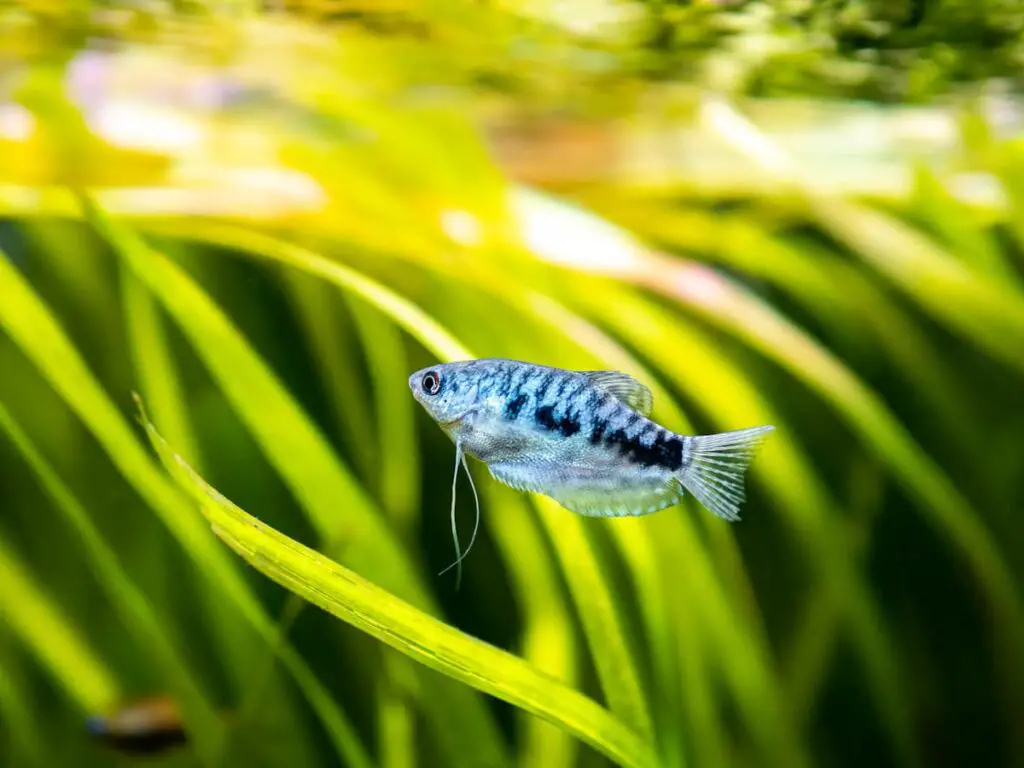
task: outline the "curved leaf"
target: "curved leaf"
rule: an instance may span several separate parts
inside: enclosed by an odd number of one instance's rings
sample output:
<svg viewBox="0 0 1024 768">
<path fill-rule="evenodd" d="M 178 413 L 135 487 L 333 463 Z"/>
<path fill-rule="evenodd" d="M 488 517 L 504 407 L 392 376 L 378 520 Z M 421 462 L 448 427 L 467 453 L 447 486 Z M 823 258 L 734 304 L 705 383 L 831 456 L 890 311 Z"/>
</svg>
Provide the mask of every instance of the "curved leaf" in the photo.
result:
<svg viewBox="0 0 1024 768">
<path fill-rule="evenodd" d="M 75 627 L 66 622 L 59 608 L 33 579 L 30 572 L 0 538 L 0 614 L 8 625 L 85 714 L 111 712 L 121 700 L 120 686 L 113 673 L 80 635 Z"/>
<path fill-rule="evenodd" d="M 557 571 L 548 555 L 538 521 L 530 512 L 526 498 L 495 484 L 487 484 L 480 489 L 488 510 L 487 525 L 512 575 L 512 585 L 524 617 L 524 628 L 521 644 L 521 656 L 536 668 L 570 686 L 575 683 L 579 675 L 575 633 L 570 616 L 570 609 L 557 576 Z M 531 768 L 539 764 L 556 768 L 572 768 L 578 751 L 577 742 L 568 733 L 537 717 L 524 713 L 520 725 L 522 732 L 518 765 L 522 768 Z"/>
<path fill-rule="evenodd" d="M 343 552 L 346 563 L 373 578 L 384 587 L 426 609 L 436 610 L 420 574 L 383 516 L 335 454 L 323 434 L 222 311 L 182 269 L 87 203 L 89 215 L 127 264 L 146 285 L 178 323 L 265 454 L 300 503 L 323 540 L 324 550 Z M 447 741 L 450 762 L 478 754 L 483 761 L 505 762 L 504 748 L 490 712 L 467 692 L 444 681 L 424 677 L 423 684 L 430 687 L 436 708 L 432 715 L 446 725 L 437 728 L 438 737 Z"/>
<path fill-rule="evenodd" d="M 616 714 L 629 718 L 628 722 L 643 734 L 651 733 L 651 720 L 640 685 L 635 654 L 626 638 L 620 614 L 600 573 L 593 547 L 584 528 L 573 529 L 581 522 L 555 511 L 542 517 L 559 553 L 576 601 L 579 606 L 604 689 Z M 235 228 L 214 225 L 189 232 L 192 237 L 212 238 L 216 243 L 242 249 L 249 253 L 274 259 L 312 274 L 317 274 L 360 297 L 391 317 L 415 338 L 445 360 L 469 359 L 474 356 L 439 324 L 410 302 L 350 269 L 297 246 Z"/>
<path fill-rule="evenodd" d="M 203 481 L 161 438 L 152 425 L 145 423 L 154 447 L 174 479 L 195 499 L 217 535 L 259 571 L 328 612 L 425 665 L 473 687 L 547 719 L 572 732 L 617 763 L 628 768 L 652 768 L 659 765 L 646 744 L 599 705 L 514 656 L 463 633 L 426 614 L 339 565 L 266 526 L 230 502 Z"/>
<path fill-rule="evenodd" d="M 165 683 L 178 697 L 182 706 L 185 723 L 197 751 L 206 765 L 214 765 L 224 735 L 211 702 L 162 628 L 160 620 L 124 570 L 116 556 L 92 522 L 86 511 L 2 404 L 0 404 L 0 430 L 4 431 L 21 453 L 60 512 L 80 536 L 88 558 L 104 590 L 120 614 L 125 625 L 136 634 L 139 644 L 152 654 L 156 663 L 162 666 Z"/>
<path fill-rule="evenodd" d="M 579 298 L 594 313 L 602 313 L 611 324 L 614 320 L 607 306 L 629 318 L 629 324 L 619 324 L 620 331 L 680 382 L 681 388 L 702 405 L 723 430 L 759 423 L 775 423 L 779 439 L 773 447 L 765 451 L 756 474 L 779 502 L 777 507 L 787 521 L 832 602 L 845 608 L 850 629 L 891 734 L 904 759 L 913 763 L 914 743 L 911 725 L 904 715 L 909 709 L 899 682 L 900 666 L 882 620 L 846 549 L 840 546 L 834 517 L 827 512 L 838 507 L 818 479 L 809 460 L 788 436 L 791 431 L 727 357 L 682 322 L 669 322 L 664 312 L 620 290 L 611 298 L 610 292 L 580 291 Z M 693 370 L 701 371 L 699 378 L 688 374 Z"/>
<path fill-rule="evenodd" d="M 144 286 L 127 268 L 122 267 L 122 284 L 125 324 L 130 344 L 134 367 L 139 376 L 141 393 L 150 405 L 154 422 L 180 446 L 183 455 L 196 466 L 201 467 L 199 446 L 186 412 L 185 396 L 182 390 L 157 304 Z"/>
<path fill-rule="evenodd" d="M 581 271 L 615 275 L 661 294 L 690 308 L 705 320 L 751 346 L 812 388 L 850 424 L 862 441 L 885 459 L 894 475 L 921 504 L 921 508 L 955 548 L 961 551 L 991 600 L 1000 629 L 1011 643 L 1024 636 L 1024 616 L 1015 580 L 998 548 L 968 502 L 878 397 L 822 346 L 773 308 L 723 276 L 706 267 L 680 260 L 671 264 L 651 258 L 642 245 L 620 230 L 615 238 L 604 234 L 610 225 L 581 210 L 567 206 L 536 193 L 523 191 L 518 200 L 524 225 L 531 233 L 531 247 L 545 260 Z M 561 222 L 563 227 L 574 227 L 574 235 L 593 241 L 600 235 L 607 244 L 599 259 L 587 261 L 568 248 L 563 237 L 551 238 L 552 227 Z"/>
<path fill-rule="evenodd" d="M 406 380 L 410 370 L 399 330 L 376 310 L 357 300 L 348 304 L 368 363 L 374 394 L 374 407 L 379 454 L 378 493 L 383 507 L 399 532 L 409 535 L 414 518 L 420 478 L 420 460 L 415 444 L 414 414 L 415 400 L 409 396 Z"/>
<path fill-rule="evenodd" d="M 133 486 L 171 532 L 208 580 L 211 589 L 227 597 L 264 641 L 275 643 L 277 635 L 274 625 L 232 562 L 227 559 L 215 539 L 190 511 L 186 500 L 157 468 L 48 309 L 33 292 L 12 264 L 0 253 L 0 323 L 94 436 L 127 481 Z M 347 745 L 347 758 L 356 766 L 369 765 L 346 721 L 320 682 L 298 654 L 287 644 L 277 648 L 282 661 L 312 705 L 337 744 Z M 245 638 L 233 631 L 224 636 L 230 655 L 244 657 Z"/>
<path fill-rule="evenodd" d="M 808 204 L 816 220 L 898 286 L 937 320 L 1019 371 L 1024 371 L 1024 355 L 1019 354 L 1024 345 L 1024 303 L 1018 290 L 1009 289 L 1006 282 L 974 271 L 945 252 L 922 234 L 883 213 L 846 201 L 811 199 Z"/>
<path fill-rule="evenodd" d="M 44 741 L 41 731 L 32 715 L 24 698 L 24 692 L 4 665 L 0 662 L 0 727 L 7 737 L 0 746 L 0 756 L 9 755 L 32 768 L 44 766 Z"/>
<path fill-rule="evenodd" d="M 654 733 L 634 654 L 628 641 L 621 611 L 609 590 L 602 585 L 606 582 L 606 571 L 595 547 L 589 540 L 591 534 L 587 529 L 585 520 L 568 512 L 550 499 L 537 496 L 535 501 L 540 517 L 551 539 L 557 542 L 555 550 L 561 561 L 562 570 L 578 604 L 582 604 L 581 617 L 610 707 L 620 717 L 634 730 L 648 738 Z"/>
</svg>

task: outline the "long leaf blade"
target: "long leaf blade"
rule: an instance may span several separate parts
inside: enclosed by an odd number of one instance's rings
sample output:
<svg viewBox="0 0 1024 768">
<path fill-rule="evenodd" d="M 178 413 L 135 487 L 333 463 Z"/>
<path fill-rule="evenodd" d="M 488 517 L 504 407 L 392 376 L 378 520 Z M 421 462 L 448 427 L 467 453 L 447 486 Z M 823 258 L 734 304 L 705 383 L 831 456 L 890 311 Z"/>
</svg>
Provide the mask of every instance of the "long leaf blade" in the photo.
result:
<svg viewBox="0 0 1024 768">
<path fill-rule="evenodd" d="M 227 500 L 198 476 L 162 439 L 151 423 L 145 424 L 154 448 L 175 480 L 195 499 L 217 535 L 258 570 L 318 606 L 425 665 L 560 725 L 626 768 L 652 768 L 658 764 L 647 745 L 599 705 L 514 656 L 456 630 L 377 587 L 356 574 L 266 526 Z"/>
</svg>

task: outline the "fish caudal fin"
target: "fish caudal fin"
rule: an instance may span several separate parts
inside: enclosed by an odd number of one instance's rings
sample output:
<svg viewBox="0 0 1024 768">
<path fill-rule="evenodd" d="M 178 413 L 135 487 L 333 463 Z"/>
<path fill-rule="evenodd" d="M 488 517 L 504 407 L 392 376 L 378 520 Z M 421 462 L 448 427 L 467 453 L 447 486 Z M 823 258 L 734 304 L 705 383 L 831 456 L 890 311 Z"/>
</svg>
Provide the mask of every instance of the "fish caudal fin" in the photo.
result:
<svg viewBox="0 0 1024 768">
<path fill-rule="evenodd" d="M 734 521 L 739 519 L 738 509 L 745 498 L 744 485 L 744 474 L 760 444 L 775 427 L 761 426 L 742 430 L 690 438 L 688 446 L 688 462 L 678 477 L 684 487 L 697 498 L 700 503 L 717 516 L 727 520 Z"/>
</svg>

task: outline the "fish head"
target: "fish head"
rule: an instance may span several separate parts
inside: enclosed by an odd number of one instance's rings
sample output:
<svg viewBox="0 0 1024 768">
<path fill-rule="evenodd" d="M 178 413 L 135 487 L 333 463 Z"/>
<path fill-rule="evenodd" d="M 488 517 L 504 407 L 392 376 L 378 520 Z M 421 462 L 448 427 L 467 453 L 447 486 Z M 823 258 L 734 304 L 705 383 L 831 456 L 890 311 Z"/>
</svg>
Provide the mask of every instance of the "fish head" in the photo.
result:
<svg viewBox="0 0 1024 768">
<path fill-rule="evenodd" d="M 456 362 L 436 365 L 416 371 L 409 377 L 408 382 L 414 398 L 421 404 L 434 421 L 456 440 L 467 416 L 477 407 L 479 396 L 478 375 L 471 362 Z"/>
</svg>

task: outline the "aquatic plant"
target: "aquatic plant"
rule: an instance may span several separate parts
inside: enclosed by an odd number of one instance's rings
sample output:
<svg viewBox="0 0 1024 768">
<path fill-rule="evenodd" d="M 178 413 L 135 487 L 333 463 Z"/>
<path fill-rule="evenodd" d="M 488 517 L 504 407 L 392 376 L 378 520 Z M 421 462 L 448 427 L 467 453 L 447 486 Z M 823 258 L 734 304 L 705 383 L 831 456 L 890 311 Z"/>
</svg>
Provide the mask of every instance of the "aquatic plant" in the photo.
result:
<svg viewBox="0 0 1024 768">
<path fill-rule="evenodd" d="M 533 5 L 445 3 L 162 4 L 18 3 L 1 9 L 3 76 L 0 89 L 0 764 L 115 765 L 140 744 L 124 723 L 181 721 L 187 745 L 167 739 L 171 765 L 530 766 L 939 765 L 1020 763 L 1024 692 L 1022 569 L 1024 306 L 1020 102 L 975 82 L 1010 71 L 1018 43 L 999 37 L 983 70 L 935 52 L 954 19 L 967 30 L 1020 21 L 1013 3 L 943 3 L 911 32 L 878 3 L 726 3 Z M 693 502 L 640 519 L 592 520 L 497 485 L 473 464 L 483 508 L 482 534 L 455 591 L 447 520 L 453 447 L 410 398 L 406 376 L 433 361 L 498 355 L 572 368 L 625 370 L 652 388 L 657 420 L 691 435 L 771 422 L 777 429 L 752 469 L 741 522 L 718 521 Z M 844 86 L 851 50 L 791 31 L 800 23 L 881 53 Z M 777 55 L 743 62 L 766 29 Z M 922 88 L 883 89 L 897 69 Z M 782 55 L 793 36 L 808 43 L 806 56 Z M 944 103 L 883 105 L 942 93 Z M 953 100 L 949 84 L 959 80 L 972 98 Z"/>
</svg>

